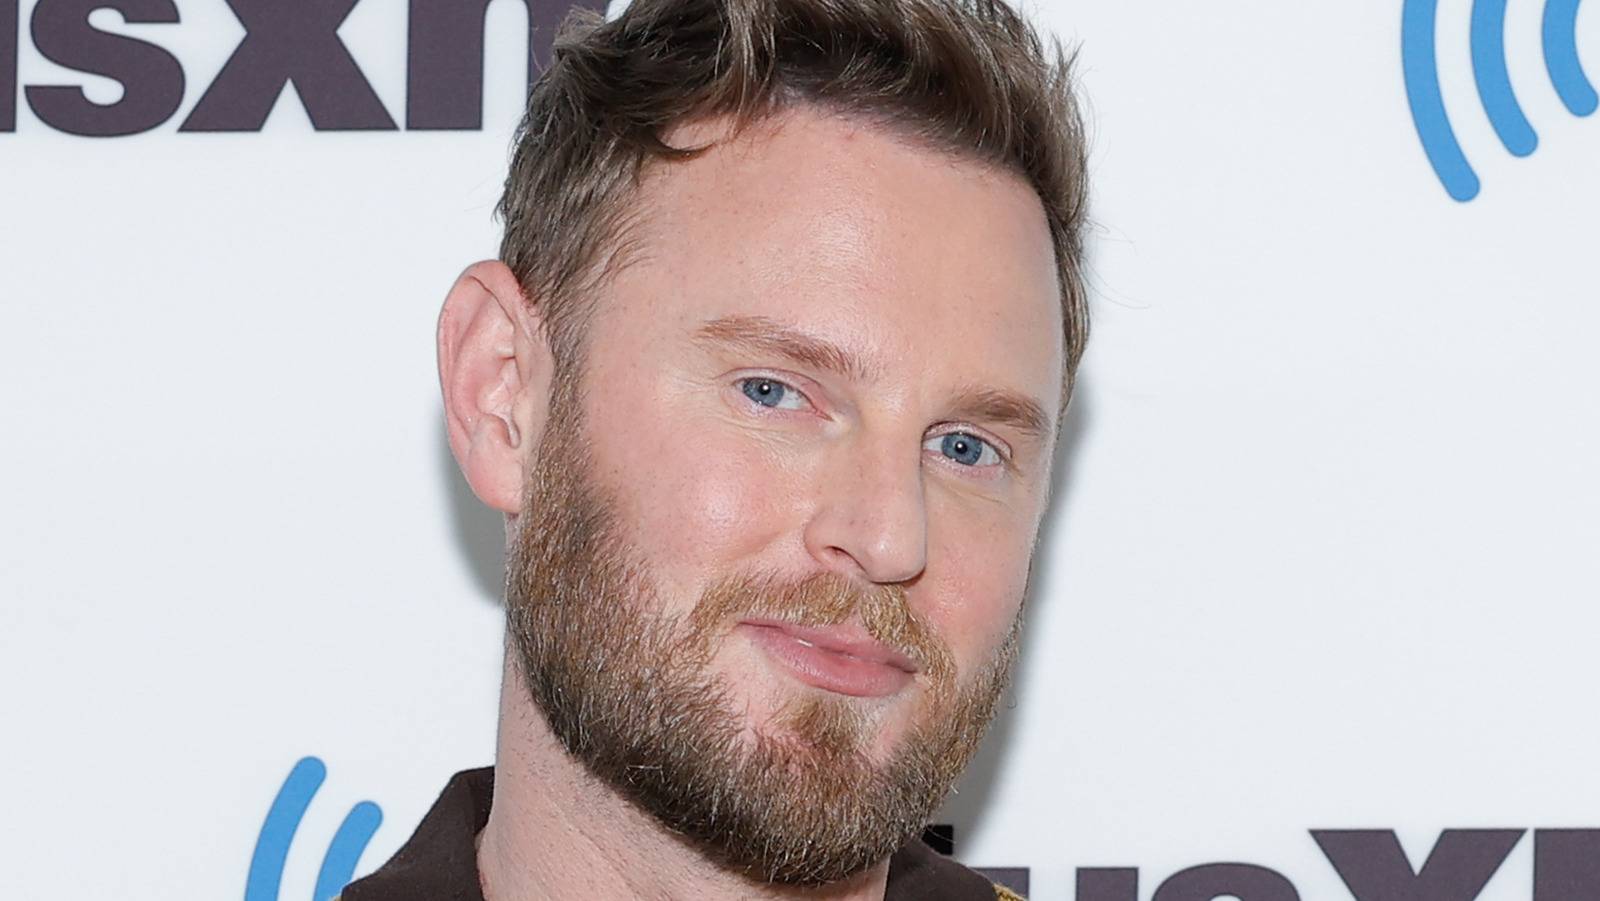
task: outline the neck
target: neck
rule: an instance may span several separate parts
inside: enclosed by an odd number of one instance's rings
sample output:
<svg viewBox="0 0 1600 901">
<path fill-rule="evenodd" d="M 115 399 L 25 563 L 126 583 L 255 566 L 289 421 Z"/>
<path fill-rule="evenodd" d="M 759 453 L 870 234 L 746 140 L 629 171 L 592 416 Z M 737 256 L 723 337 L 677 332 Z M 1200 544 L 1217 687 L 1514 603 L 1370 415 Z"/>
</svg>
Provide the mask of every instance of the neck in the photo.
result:
<svg viewBox="0 0 1600 901">
<path fill-rule="evenodd" d="M 503 681 L 493 801 L 489 821 L 478 838 L 478 864 L 485 901 L 538 901 L 579 897 L 649 899 L 653 901 L 759 899 L 794 901 L 881 901 L 885 893 L 888 861 L 841 882 L 816 888 L 800 888 L 757 882 L 718 867 L 594 777 L 560 745 L 530 697 L 512 654 L 508 654 Z"/>
</svg>

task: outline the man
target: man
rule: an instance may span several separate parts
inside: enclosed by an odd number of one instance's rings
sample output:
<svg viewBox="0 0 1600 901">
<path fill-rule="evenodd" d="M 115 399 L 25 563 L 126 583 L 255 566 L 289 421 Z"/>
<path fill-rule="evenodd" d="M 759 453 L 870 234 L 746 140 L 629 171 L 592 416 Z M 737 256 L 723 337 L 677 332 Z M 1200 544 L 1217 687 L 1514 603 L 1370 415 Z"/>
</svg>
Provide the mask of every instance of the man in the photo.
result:
<svg viewBox="0 0 1600 901">
<path fill-rule="evenodd" d="M 459 775 L 396 859 L 346 890 L 344 899 L 711 898 L 993 898 L 1004 893 L 915 840 L 973 752 L 1009 674 L 1032 550 L 1046 503 L 1054 441 L 1086 329 L 1079 243 L 1084 199 L 1082 145 L 1063 66 L 1010 10 L 992 0 L 637 0 L 618 20 L 570 28 L 531 98 L 504 200 L 502 261 L 472 266 L 450 291 L 440 323 L 440 363 L 451 446 L 477 496 L 508 516 L 508 646 L 496 769 Z"/>
</svg>

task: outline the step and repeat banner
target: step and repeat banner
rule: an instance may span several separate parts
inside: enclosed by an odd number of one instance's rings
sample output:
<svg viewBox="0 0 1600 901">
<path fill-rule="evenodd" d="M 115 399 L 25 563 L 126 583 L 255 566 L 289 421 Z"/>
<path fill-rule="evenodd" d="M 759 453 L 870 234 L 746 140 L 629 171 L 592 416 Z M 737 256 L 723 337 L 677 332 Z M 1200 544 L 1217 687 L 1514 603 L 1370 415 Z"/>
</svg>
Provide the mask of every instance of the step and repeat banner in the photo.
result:
<svg viewBox="0 0 1600 901">
<path fill-rule="evenodd" d="M 1600 11 L 1574 0 L 1362 0 L 1328 3 L 1035 0 L 1027 12 L 1078 50 L 1092 141 L 1094 327 L 1038 560 L 1019 678 L 983 752 L 942 815 L 958 859 L 1010 872 L 1047 901 L 1591 901 L 1600 896 L 1600 128 L 1590 73 L 1600 71 Z M 397 849 L 453 771 L 491 762 L 499 675 L 501 526 L 457 477 L 443 437 L 431 342 L 439 302 L 461 268 L 496 251 L 495 205 L 522 96 L 567 5 L 536 0 L 0 0 L 0 896 L 321 901 Z"/>
</svg>

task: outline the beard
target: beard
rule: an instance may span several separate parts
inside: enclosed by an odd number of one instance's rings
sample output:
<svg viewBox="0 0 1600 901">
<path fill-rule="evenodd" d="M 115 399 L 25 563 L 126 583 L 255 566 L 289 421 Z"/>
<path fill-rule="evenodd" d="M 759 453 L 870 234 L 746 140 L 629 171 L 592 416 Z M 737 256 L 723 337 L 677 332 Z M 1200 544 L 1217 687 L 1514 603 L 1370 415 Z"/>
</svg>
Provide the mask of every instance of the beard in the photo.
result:
<svg viewBox="0 0 1600 901">
<path fill-rule="evenodd" d="M 564 749 L 593 775 L 710 861 L 758 881 L 814 886 L 834 882 L 877 865 L 919 832 L 974 754 L 1008 680 L 1020 626 L 1020 616 L 992 659 L 959 684 L 951 653 L 936 632 L 909 610 L 904 587 L 867 585 L 829 572 L 788 583 L 752 574 L 733 574 L 706 590 L 688 617 L 667 617 L 651 573 L 616 520 L 615 505 L 590 476 L 576 391 L 557 387 L 507 564 L 507 616 L 512 645 L 529 692 Z M 764 724 L 751 723 L 710 661 L 735 624 L 752 614 L 812 627 L 859 621 L 875 639 L 915 661 L 922 690 L 908 731 L 880 763 L 868 753 L 879 724 L 862 700 L 800 689 Z"/>
</svg>

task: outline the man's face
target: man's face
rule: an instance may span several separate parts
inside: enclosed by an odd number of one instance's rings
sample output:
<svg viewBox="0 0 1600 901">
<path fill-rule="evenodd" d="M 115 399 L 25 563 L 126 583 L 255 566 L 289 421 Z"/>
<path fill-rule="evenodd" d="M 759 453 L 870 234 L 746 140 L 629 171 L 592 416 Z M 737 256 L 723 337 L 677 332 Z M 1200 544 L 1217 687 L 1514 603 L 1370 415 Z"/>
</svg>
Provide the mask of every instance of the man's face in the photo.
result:
<svg viewBox="0 0 1600 901">
<path fill-rule="evenodd" d="M 1003 681 L 1047 487 L 1062 380 L 1061 321 L 1052 246 L 1039 202 L 1019 178 L 918 147 L 861 124 L 801 109 L 686 161 L 656 166 L 646 174 L 627 260 L 604 291 L 588 327 L 580 383 L 558 392 L 532 468 L 512 579 L 512 622 L 534 695 L 567 747 L 631 798 L 724 863 L 772 880 L 826 882 L 878 861 L 920 824 L 970 757 Z M 692 146 L 722 136 L 716 124 L 680 130 L 673 143 Z"/>
</svg>

